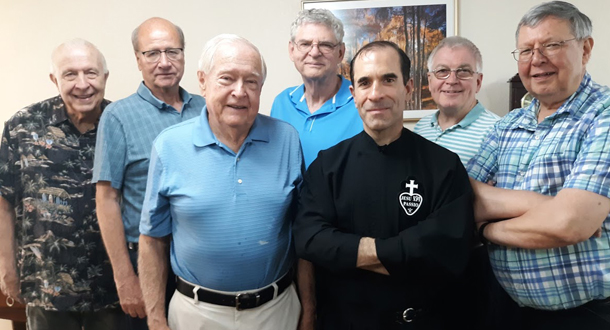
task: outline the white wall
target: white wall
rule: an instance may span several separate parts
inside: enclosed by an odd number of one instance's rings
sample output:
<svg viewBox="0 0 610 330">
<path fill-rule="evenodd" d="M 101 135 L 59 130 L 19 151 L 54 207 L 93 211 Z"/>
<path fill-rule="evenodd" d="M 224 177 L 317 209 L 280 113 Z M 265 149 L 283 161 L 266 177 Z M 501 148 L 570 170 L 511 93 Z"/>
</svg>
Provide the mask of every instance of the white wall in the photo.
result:
<svg viewBox="0 0 610 330">
<path fill-rule="evenodd" d="M 213 0 L 176 0 L 171 2 L 154 0 L 112 0 L 98 1 L 76 0 L 0 0 L 0 39 L 2 43 L 0 54 L 0 98 L 3 104 L 0 108 L 0 118 L 2 122 L 23 106 L 56 95 L 56 90 L 48 78 L 50 52 L 55 46 L 64 41 L 76 37 L 82 37 L 96 44 L 106 56 L 110 71 L 106 97 L 112 100 L 122 98 L 134 92 L 142 76 L 137 69 L 130 43 L 130 32 L 142 21 L 152 16 L 162 16 L 181 26 L 186 34 L 186 70 L 182 85 L 191 92 L 198 93 L 196 77 L 196 63 L 203 44 L 210 38 L 220 33 L 235 33 L 246 37 L 259 47 L 266 59 L 269 69 L 269 75 L 262 94 L 261 113 L 268 113 L 274 96 L 286 87 L 300 83 L 300 79 L 287 55 L 290 24 L 301 7 L 300 0 Z M 459 0 L 459 34 L 471 39 L 481 50 L 484 60 L 484 78 L 479 100 L 490 109 L 503 116 L 508 110 L 508 79 L 516 73 L 516 64 L 510 53 L 514 48 L 514 33 L 517 22 L 526 10 L 541 1 L 534 0 Z M 607 15 L 610 10 L 610 1 L 573 0 L 572 2 L 590 17 L 594 24 L 594 37 L 596 42 L 589 68 L 595 80 L 604 84 L 610 84 L 610 66 L 603 59 L 610 53 L 608 39 L 601 37 L 610 27 Z"/>
</svg>

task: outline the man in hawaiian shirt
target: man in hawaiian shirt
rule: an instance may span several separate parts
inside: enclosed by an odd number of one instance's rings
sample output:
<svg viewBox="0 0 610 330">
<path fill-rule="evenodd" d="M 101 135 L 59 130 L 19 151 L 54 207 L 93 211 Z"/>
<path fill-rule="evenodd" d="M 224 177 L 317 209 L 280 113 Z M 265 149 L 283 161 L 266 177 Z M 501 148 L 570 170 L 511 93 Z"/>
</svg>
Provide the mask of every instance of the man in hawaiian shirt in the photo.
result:
<svg viewBox="0 0 610 330">
<path fill-rule="evenodd" d="M 109 101 L 103 99 L 108 73 L 103 55 L 94 45 L 84 40 L 77 39 L 59 45 L 52 54 L 52 71 L 49 77 L 57 87 L 60 95 L 31 105 L 19 111 L 5 123 L 0 150 L 0 271 L 2 291 L 8 298 L 27 303 L 26 311 L 29 330 L 51 329 L 123 329 L 126 317 L 119 306 L 110 264 L 102 242 L 95 210 L 95 187 L 91 180 L 98 119 Z"/>
</svg>

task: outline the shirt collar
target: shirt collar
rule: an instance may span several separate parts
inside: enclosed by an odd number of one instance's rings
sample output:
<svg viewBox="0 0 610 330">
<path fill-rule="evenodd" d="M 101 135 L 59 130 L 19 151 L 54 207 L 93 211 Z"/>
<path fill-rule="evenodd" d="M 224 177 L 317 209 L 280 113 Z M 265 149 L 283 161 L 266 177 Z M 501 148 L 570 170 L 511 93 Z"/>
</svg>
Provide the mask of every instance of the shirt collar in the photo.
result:
<svg viewBox="0 0 610 330">
<path fill-rule="evenodd" d="M 589 93 L 592 82 L 590 74 L 586 72 L 577 90 L 566 100 L 564 102 L 552 116 L 556 114 L 567 113 L 574 115 L 582 109 L 581 105 L 586 99 Z M 536 117 L 539 110 L 540 104 L 538 99 L 534 98 L 529 106 L 528 105 L 527 111 L 532 113 Z"/>
<path fill-rule="evenodd" d="M 352 101 L 353 97 L 349 88 L 351 85 L 350 81 L 339 75 L 341 79 L 341 85 L 339 90 L 333 97 L 326 101 L 322 107 L 317 111 L 311 114 L 309 110 L 304 96 L 305 88 L 304 84 L 297 87 L 290 92 L 290 98 L 295 107 L 296 108 L 311 115 L 314 115 L 324 113 L 334 112 L 338 108 L 344 106 Z"/>
<path fill-rule="evenodd" d="M 466 127 L 475 121 L 485 110 L 481 103 L 477 101 L 476 105 L 473 107 L 461 121 L 451 127 L 455 126 Z M 438 127 L 438 118 L 440 111 L 440 109 L 430 117 L 430 122 L 434 127 Z"/>
<path fill-rule="evenodd" d="M 208 117 L 207 104 L 203 108 L 200 116 L 194 127 L 193 144 L 198 147 L 202 147 L 214 144 L 220 145 L 221 143 L 214 135 L 210 127 Z M 257 115 L 248 135 L 244 141 L 244 144 L 255 141 L 269 142 L 269 131 L 262 126 L 260 119 L 260 115 Z"/>
<path fill-rule="evenodd" d="M 155 97 L 147 86 L 142 81 L 138 88 L 137 93 L 140 97 L 157 108 L 161 110 L 167 109 L 172 107 L 164 102 Z M 183 102 L 183 108 L 189 103 L 192 97 L 188 92 L 181 87 L 179 87 L 179 91 L 181 98 Z M 180 108 L 175 110 L 181 110 Z"/>
<path fill-rule="evenodd" d="M 64 122 L 70 122 L 70 120 L 66 110 L 65 103 L 59 94 L 53 101 L 54 105 L 53 103 L 51 114 L 46 125 L 57 126 Z M 101 103 L 101 107 L 102 113 L 105 108 L 110 102 L 104 98 Z M 99 117 L 98 120 L 99 123 Z"/>
</svg>

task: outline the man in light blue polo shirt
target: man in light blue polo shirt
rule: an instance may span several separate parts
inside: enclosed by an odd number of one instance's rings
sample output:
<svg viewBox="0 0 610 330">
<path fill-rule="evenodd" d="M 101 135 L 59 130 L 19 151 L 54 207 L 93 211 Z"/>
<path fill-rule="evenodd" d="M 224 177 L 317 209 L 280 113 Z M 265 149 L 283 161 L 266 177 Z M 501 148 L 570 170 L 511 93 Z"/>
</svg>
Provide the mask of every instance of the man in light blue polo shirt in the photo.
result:
<svg viewBox="0 0 610 330">
<path fill-rule="evenodd" d="M 477 101 L 476 96 L 481 87 L 483 77 L 482 70 L 482 57 L 478 48 L 468 39 L 458 36 L 453 36 L 442 40 L 432 52 L 428 59 L 428 75 L 430 92 L 439 109 L 438 111 L 421 119 L 414 128 L 414 132 L 458 154 L 464 166 L 477 153 L 483 140 L 494 124 L 500 117 L 485 108 Z"/>
<path fill-rule="evenodd" d="M 148 164 L 152 142 L 163 129 L 199 115 L 205 102 L 202 97 L 189 94 L 179 86 L 184 70 L 184 36 L 181 29 L 169 21 L 159 18 L 151 18 L 135 29 L 132 35 L 133 46 L 139 68 L 142 72 L 143 80 L 135 94 L 113 103 L 111 107 L 106 108 L 100 120 L 96 145 L 93 182 L 97 182 L 96 205 L 102 236 L 113 268 L 114 276 L 123 310 L 133 317 L 144 318 L 145 312 L 137 272 L 134 268 L 137 257 L 137 244 L 139 237 L 139 222 L 146 184 Z M 143 323 L 136 328 L 146 328 L 145 323 L 131 320 L 135 323 Z"/>
<path fill-rule="evenodd" d="M 351 83 L 342 76 L 337 75 L 337 69 L 345 54 L 345 46 L 342 41 L 344 33 L 342 22 L 327 9 L 311 9 L 301 11 L 291 27 L 291 39 L 288 44 L 290 57 L 303 79 L 303 85 L 287 88 L 275 98 L 270 116 L 288 122 L 297 129 L 301 140 L 306 167 L 313 161 L 319 152 L 357 134 L 363 130 L 362 122 L 354 105 L 353 98 L 349 90 Z"/>
<path fill-rule="evenodd" d="M 291 269 L 295 262 L 291 231 L 299 185 L 302 180 L 303 159 L 297 131 L 287 123 L 258 114 L 261 90 L 266 76 L 266 68 L 259 50 L 246 39 L 233 35 L 218 35 L 205 45 L 198 74 L 202 94 L 208 102 L 201 116 L 163 131 L 153 145 L 145 200 L 140 225 L 140 254 L 139 265 L 149 327 L 159 329 L 187 330 L 194 329 L 255 329 L 288 330 L 297 328 L 301 309 L 296 293 Z M 171 244 L 171 266 L 178 277 L 177 290 L 171 301 L 167 318 L 163 306 L 165 277 L 167 273 L 167 249 Z"/>
</svg>

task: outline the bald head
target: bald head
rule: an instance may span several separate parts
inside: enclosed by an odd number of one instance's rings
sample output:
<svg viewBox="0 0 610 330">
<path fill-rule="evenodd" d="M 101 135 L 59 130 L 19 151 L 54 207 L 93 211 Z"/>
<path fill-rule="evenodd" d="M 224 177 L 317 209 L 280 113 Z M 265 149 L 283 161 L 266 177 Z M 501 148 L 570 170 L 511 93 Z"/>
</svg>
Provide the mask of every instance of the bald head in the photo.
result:
<svg viewBox="0 0 610 330">
<path fill-rule="evenodd" d="M 103 55 L 94 45 L 87 41 L 80 39 L 75 39 L 59 45 L 52 53 L 52 71 L 49 78 L 56 86 L 64 103 L 66 111 L 72 120 L 78 121 L 87 118 L 93 121 L 98 119 L 101 112 L 101 104 L 103 100 L 108 73 Z"/>
<path fill-rule="evenodd" d="M 157 30 L 166 31 L 171 31 L 176 33 L 180 43 L 180 48 L 184 48 L 185 44 L 184 35 L 182 29 L 178 26 L 167 20 L 159 17 L 153 17 L 145 21 L 135 29 L 132 33 L 132 43 L 134 51 L 142 51 L 141 46 L 139 43 L 140 40 L 143 35 L 150 35 L 153 31 Z"/>
<path fill-rule="evenodd" d="M 57 76 L 61 73 L 58 70 L 59 64 L 65 57 L 74 52 L 86 53 L 94 57 L 95 62 L 99 63 L 103 73 L 108 73 L 107 65 L 103 55 L 95 45 L 83 39 L 78 38 L 63 43 L 56 47 L 52 53 L 51 58 L 51 74 Z"/>
</svg>

